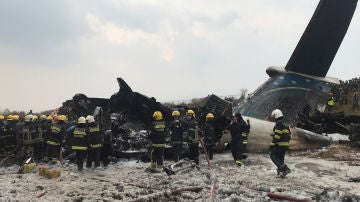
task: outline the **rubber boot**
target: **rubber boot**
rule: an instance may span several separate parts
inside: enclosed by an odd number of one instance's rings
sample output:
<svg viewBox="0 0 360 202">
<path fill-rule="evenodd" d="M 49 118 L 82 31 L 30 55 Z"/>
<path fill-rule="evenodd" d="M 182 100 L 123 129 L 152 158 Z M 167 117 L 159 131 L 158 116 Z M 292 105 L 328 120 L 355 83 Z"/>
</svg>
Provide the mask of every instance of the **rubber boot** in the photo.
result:
<svg viewBox="0 0 360 202">
<path fill-rule="evenodd" d="M 282 178 L 286 177 L 287 174 L 291 173 L 291 170 L 286 166 L 288 165 L 284 165 L 284 167 L 282 171 L 282 174 L 280 175 Z"/>
<path fill-rule="evenodd" d="M 235 162 L 237 166 L 241 167 L 242 166 L 242 162 L 240 160 L 236 160 Z"/>
</svg>

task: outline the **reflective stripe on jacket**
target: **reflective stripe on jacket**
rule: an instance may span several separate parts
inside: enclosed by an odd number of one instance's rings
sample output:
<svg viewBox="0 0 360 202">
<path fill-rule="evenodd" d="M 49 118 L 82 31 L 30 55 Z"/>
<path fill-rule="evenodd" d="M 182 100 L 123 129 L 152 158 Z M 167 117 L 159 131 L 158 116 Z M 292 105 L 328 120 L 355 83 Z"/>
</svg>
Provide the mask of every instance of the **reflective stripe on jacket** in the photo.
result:
<svg viewBox="0 0 360 202">
<path fill-rule="evenodd" d="M 273 132 L 273 142 L 272 140 L 273 145 L 288 147 L 289 146 L 289 142 L 291 138 L 291 135 L 289 127 L 283 124 L 282 120 L 278 120 L 280 121 L 277 121 L 274 127 Z"/>
<path fill-rule="evenodd" d="M 100 127 L 94 126 L 89 126 L 88 130 L 88 134 L 89 144 L 91 148 L 97 148 L 102 147 L 103 143 L 103 139 L 102 134 L 99 128 Z"/>
<path fill-rule="evenodd" d="M 88 145 L 87 134 L 85 128 L 83 128 L 75 127 L 75 128 L 72 134 L 73 136 L 71 142 L 72 147 L 70 147 L 74 150 L 87 150 L 87 143 Z"/>
</svg>

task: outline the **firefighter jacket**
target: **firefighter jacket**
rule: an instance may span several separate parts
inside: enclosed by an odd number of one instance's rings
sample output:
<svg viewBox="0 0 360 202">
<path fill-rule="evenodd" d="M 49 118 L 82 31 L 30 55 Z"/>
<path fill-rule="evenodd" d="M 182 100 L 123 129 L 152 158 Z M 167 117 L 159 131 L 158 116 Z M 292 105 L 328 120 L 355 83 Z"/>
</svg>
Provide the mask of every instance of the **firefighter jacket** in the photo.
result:
<svg viewBox="0 0 360 202">
<path fill-rule="evenodd" d="M 334 97 L 332 97 L 328 99 L 327 105 L 332 107 L 333 105 L 334 107 L 335 102 Z"/>
<path fill-rule="evenodd" d="M 273 140 L 271 145 L 274 146 L 289 147 L 289 142 L 291 138 L 291 135 L 289 127 L 284 124 L 282 118 L 281 120 L 277 120 L 275 125 L 273 129 Z"/>
<path fill-rule="evenodd" d="M 89 125 L 87 132 L 88 136 L 89 147 L 92 148 L 99 148 L 103 146 L 103 137 L 101 132 L 98 126 L 93 125 Z"/>
<path fill-rule="evenodd" d="M 24 144 L 28 144 L 33 143 L 34 139 L 35 141 L 35 136 L 36 130 L 34 124 L 30 122 L 31 123 L 25 122 L 24 124 L 18 123 L 18 127 L 17 131 L 19 130 L 19 131 L 21 130 L 20 134 L 19 132 L 16 132 L 17 136 L 17 140 L 23 142 Z"/>
<path fill-rule="evenodd" d="M 214 127 L 212 122 L 208 121 L 205 122 L 204 131 L 204 143 L 207 145 L 213 145 L 215 141 L 215 132 Z"/>
<path fill-rule="evenodd" d="M 152 124 L 151 131 L 149 137 L 152 142 L 152 146 L 155 147 L 165 147 L 165 130 L 166 126 L 164 120 L 159 120 L 152 122 Z"/>
<path fill-rule="evenodd" d="M 62 124 L 58 123 L 55 123 L 51 125 L 50 130 L 49 138 L 48 139 L 47 144 L 52 145 L 61 145 L 63 143 L 65 135 L 65 130 L 66 132 L 65 126 L 62 122 Z"/>
<path fill-rule="evenodd" d="M 7 122 L 4 126 L 4 134 L 7 135 L 15 135 L 15 122 L 13 121 L 7 121 Z"/>
<path fill-rule="evenodd" d="M 232 138 L 232 142 L 236 142 L 240 141 L 244 143 L 244 140 L 246 145 L 247 143 L 247 133 L 249 132 L 250 126 L 251 125 L 246 124 L 246 122 L 241 118 L 236 122 L 229 125 L 226 129 L 228 129 L 230 132 Z"/>
<path fill-rule="evenodd" d="M 72 131 L 70 134 L 70 138 L 71 148 L 73 150 L 82 150 L 84 151 L 88 149 L 88 135 L 85 127 L 81 126 L 76 126 Z"/>
<path fill-rule="evenodd" d="M 189 143 L 198 144 L 199 142 L 199 132 L 198 123 L 194 117 L 189 118 L 191 119 L 186 119 L 184 122 L 184 124 L 186 128 L 185 130 L 187 134 L 188 140 Z"/>
<path fill-rule="evenodd" d="M 46 139 L 48 138 L 51 126 L 51 124 L 50 126 L 46 120 L 41 120 L 38 126 L 38 128 L 39 126 L 38 131 L 41 132 L 41 135 L 38 137 Z"/>
<path fill-rule="evenodd" d="M 174 144 L 182 144 L 184 140 L 183 139 L 183 134 L 184 130 L 183 125 L 179 120 L 174 120 L 170 123 L 169 128 L 170 132 L 171 130 L 171 142 Z"/>
<path fill-rule="evenodd" d="M 4 125 L 2 121 L 0 121 L 0 136 L 4 135 Z"/>
</svg>

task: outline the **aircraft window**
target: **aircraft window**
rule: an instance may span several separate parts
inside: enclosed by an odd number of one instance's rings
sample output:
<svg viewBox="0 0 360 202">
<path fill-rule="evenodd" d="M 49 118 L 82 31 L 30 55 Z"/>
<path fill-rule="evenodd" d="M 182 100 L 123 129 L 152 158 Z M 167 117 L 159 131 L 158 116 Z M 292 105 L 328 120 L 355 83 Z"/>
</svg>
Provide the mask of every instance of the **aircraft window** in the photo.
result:
<svg viewBox="0 0 360 202">
<path fill-rule="evenodd" d="M 308 84 L 310 81 L 310 79 L 305 79 L 305 80 Z"/>
<path fill-rule="evenodd" d="M 296 81 L 292 81 L 293 84 L 296 84 Z"/>
<path fill-rule="evenodd" d="M 284 78 L 284 76 L 280 76 L 279 79 L 283 80 Z"/>
</svg>

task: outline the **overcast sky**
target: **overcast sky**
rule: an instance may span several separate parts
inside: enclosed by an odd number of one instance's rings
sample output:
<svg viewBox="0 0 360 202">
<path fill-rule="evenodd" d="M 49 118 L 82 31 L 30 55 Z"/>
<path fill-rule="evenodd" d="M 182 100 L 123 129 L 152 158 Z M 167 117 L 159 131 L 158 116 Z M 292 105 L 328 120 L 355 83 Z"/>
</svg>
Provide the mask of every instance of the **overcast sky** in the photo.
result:
<svg viewBox="0 0 360 202">
<path fill-rule="evenodd" d="M 65 0 L 58 1 L 40 0 L 1 0 L 0 5 L 0 74 L 1 90 L 0 111 L 6 108 L 13 110 L 37 111 L 46 110 L 61 106 L 64 101 L 70 99 L 77 93 L 83 93 L 90 97 L 99 97 L 108 98 L 118 91 L 116 77 L 122 77 L 133 90 L 148 96 L 153 96 L 159 101 L 172 101 L 202 97 L 213 93 L 221 96 L 239 94 L 241 88 L 254 90 L 269 77 L 264 73 L 268 66 L 285 66 L 311 17 L 318 3 L 317 0 L 160 0 Z M 344 80 L 359 76 L 360 50 L 360 15 L 357 9 L 342 44 L 327 75 Z"/>
</svg>

